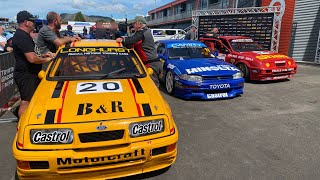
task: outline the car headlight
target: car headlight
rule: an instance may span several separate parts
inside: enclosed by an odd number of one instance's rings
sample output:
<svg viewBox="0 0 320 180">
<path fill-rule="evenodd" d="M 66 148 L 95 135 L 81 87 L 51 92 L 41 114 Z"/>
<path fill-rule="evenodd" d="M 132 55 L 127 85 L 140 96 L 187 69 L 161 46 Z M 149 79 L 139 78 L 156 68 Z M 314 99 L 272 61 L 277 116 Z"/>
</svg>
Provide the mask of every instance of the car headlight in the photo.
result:
<svg viewBox="0 0 320 180">
<path fill-rule="evenodd" d="M 129 131 L 130 137 L 136 137 L 150 135 L 162 132 L 164 131 L 164 120 L 162 119 L 158 119 L 160 120 L 153 120 L 149 121 L 137 122 L 130 123 L 129 127 Z"/>
<path fill-rule="evenodd" d="M 242 73 L 240 72 L 233 74 L 233 79 L 238 79 L 242 78 Z"/>
<path fill-rule="evenodd" d="M 202 82 L 202 80 L 203 80 L 201 76 L 195 75 L 191 75 L 183 74 L 179 76 L 181 77 L 180 78 L 184 80 L 198 82 Z"/>
<path fill-rule="evenodd" d="M 73 133 L 72 129 L 35 129 L 30 131 L 30 140 L 32 144 L 71 144 L 73 141 Z"/>
</svg>

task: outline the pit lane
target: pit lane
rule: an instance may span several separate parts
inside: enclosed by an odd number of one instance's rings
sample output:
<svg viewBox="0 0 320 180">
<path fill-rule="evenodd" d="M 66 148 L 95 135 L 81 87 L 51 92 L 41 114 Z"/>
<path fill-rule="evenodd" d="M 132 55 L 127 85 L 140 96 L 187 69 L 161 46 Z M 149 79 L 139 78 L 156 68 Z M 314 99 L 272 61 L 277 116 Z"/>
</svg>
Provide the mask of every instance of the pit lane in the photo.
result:
<svg viewBox="0 0 320 180">
<path fill-rule="evenodd" d="M 245 83 L 244 95 L 230 100 L 204 101 L 187 101 L 175 98 L 163 93 L 164 97 L 169 103 L 179 130 L 178 155 L 177 160 L 169 169 L 132 177 L 131 179 L 179 179 L 183 180 L 188 179 L 305 179 L 320 179 L 320 154 L 318 153 L 320 145 L 320 66 L 303 65 L 299 63 L 298 72 L 294 78 L 288 81 L 265 83 Z M 7 180 L 13 177 L 15 169 L 15 162 L 12 156 L 11 149 L 12 140 L 16 130 L 15 123 L 0 123 L 0 144 L 1 148 L 0 159 L 0 179 Z"/>
</svg>

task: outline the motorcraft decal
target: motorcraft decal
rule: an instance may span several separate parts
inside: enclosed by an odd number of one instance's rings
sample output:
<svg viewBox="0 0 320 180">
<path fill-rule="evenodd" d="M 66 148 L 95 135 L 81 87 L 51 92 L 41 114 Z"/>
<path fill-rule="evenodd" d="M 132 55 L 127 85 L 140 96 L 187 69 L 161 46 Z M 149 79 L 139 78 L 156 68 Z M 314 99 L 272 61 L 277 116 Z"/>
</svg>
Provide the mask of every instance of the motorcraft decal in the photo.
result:
<svg viewBox="0 0 320 180">
<path fill-rule="evenodd" d="M 112 113 L 120 112 L 124 112 L 121 101 L 111 101 L 110 106 L 108 106 L 104 104 L 99 105 L 95 105 L 91 103 L 87 103 L 79 104 L 78 107 L 77 115 L 86 115 L 90 114 L 94 112 L 99 114 Z"/>
<path fill-rule="evenodd" d="M 123 92 L 123 90 L 120 81 L 112 81 L 108 82 L 82 82 L 77 84 L 76 94 L 82 94 L 99 93 L 118 92 Z"/>
<path fill-rule="evenodd" d="M 237 68 L 229 65 L 218 65 L 214 66 L 210 66 L 200 67 L 195 67 L 190 69 L 186 69 L 187 73 L 189 74 L 201 72 L 210 71 L 218 71 L 222 70 L 237 71 L 241 71 Z"/>
<path fill-rule="evenodd" d="M 57 165 L 61 166 L 62 165 L 70 165 L 74 166 L 81 165 L 89 165 L 103 163 L 122 161 L 124 161 L 137 158 L 142 156 L 142 157 L 146 155 L 146 153 L 145 149 L 141 148 L 143 149 L 139 149 L 132 151 L 134 152 L 130 152 L 122 154 L 113 155 L 98 157 L 92 157 L 76 158 L 69 157 L 63 158 L 57 158 Z"/>
</svg>

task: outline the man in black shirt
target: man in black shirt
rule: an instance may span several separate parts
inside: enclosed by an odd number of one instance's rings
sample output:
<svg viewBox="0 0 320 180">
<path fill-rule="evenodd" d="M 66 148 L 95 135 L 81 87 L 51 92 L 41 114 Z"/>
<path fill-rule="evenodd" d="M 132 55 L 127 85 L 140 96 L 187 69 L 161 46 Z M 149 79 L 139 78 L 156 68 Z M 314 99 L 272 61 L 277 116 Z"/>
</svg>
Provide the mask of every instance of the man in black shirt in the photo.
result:
<svg viewBox="0 0 320 180">
<path fill-rule="evenodd" d="M 44 54 L 40 57 L 36 54 L 35 49 L 35 44 L 30 34 L 34 29 L 34 20 L 37 18 L 30 13 L 26 11 L 20 11 L 17 15 L 17 23 L 19 24 L 19 28 L 15 33 L 13 37 L 13 51 L 16 61 L 14 73 L 14 78 L 19 90 L 21 97 L 21 102 L 20 107 L 18 113 L 20 117 L 26 109 L 36 89 L 40 82 L 40 79 L 38 78 L 38 74 L 42 68 L 42 63 L 48 62 L 52 59 L 54 55 L 49 53 Z"/>
<path fill-rule="evenodd" d="M 118 42 L 122 42 L 123 46 L 130 48 L 135 47 L 134 48 L 137 52 L 144 63 L 147 67 L 149 66 L 153 69 L 154 73 L 151 76 L 152 80 L 153 80 L 157 87 L 159 87 L 159 76 L 162 72 L 162 66 L 157 54 L 155 46 L 155 43 L 150 29 L 146 27 L 146 21 L 144 17 L 140 16 L 136 16 L 133 23 L 133 27 L 136 32 L 133 36 L 124 38 L 117 38 L 116 41 Z M 139 51 L 142 47 L 143 52 Z M 140 43 L 141 41 L 141 45 L 136 45 Z M 140 46 L 136 48 L 135 45 Z"/>
</svg>

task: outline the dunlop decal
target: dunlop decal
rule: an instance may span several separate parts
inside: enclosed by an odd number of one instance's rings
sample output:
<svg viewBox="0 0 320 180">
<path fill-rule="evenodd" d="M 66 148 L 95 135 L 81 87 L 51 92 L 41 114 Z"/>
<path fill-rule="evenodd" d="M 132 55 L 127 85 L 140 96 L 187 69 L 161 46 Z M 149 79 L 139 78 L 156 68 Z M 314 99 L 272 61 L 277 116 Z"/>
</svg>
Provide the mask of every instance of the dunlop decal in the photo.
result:
<svg viewBox="0 0 320 180">
<path fill-rule="evenodd" d="M 54 121 L 56 110 L 47 110 L 46 116 L 45 119 L 45 124 L 54 124 Z"/>
<path fill-rule="evenodd" d="M 52 95 L 52 98 L 59 98 L 61 93 L 62 88 L 64 84 L 64 81 L 58 81 Z"/>
</svg>

